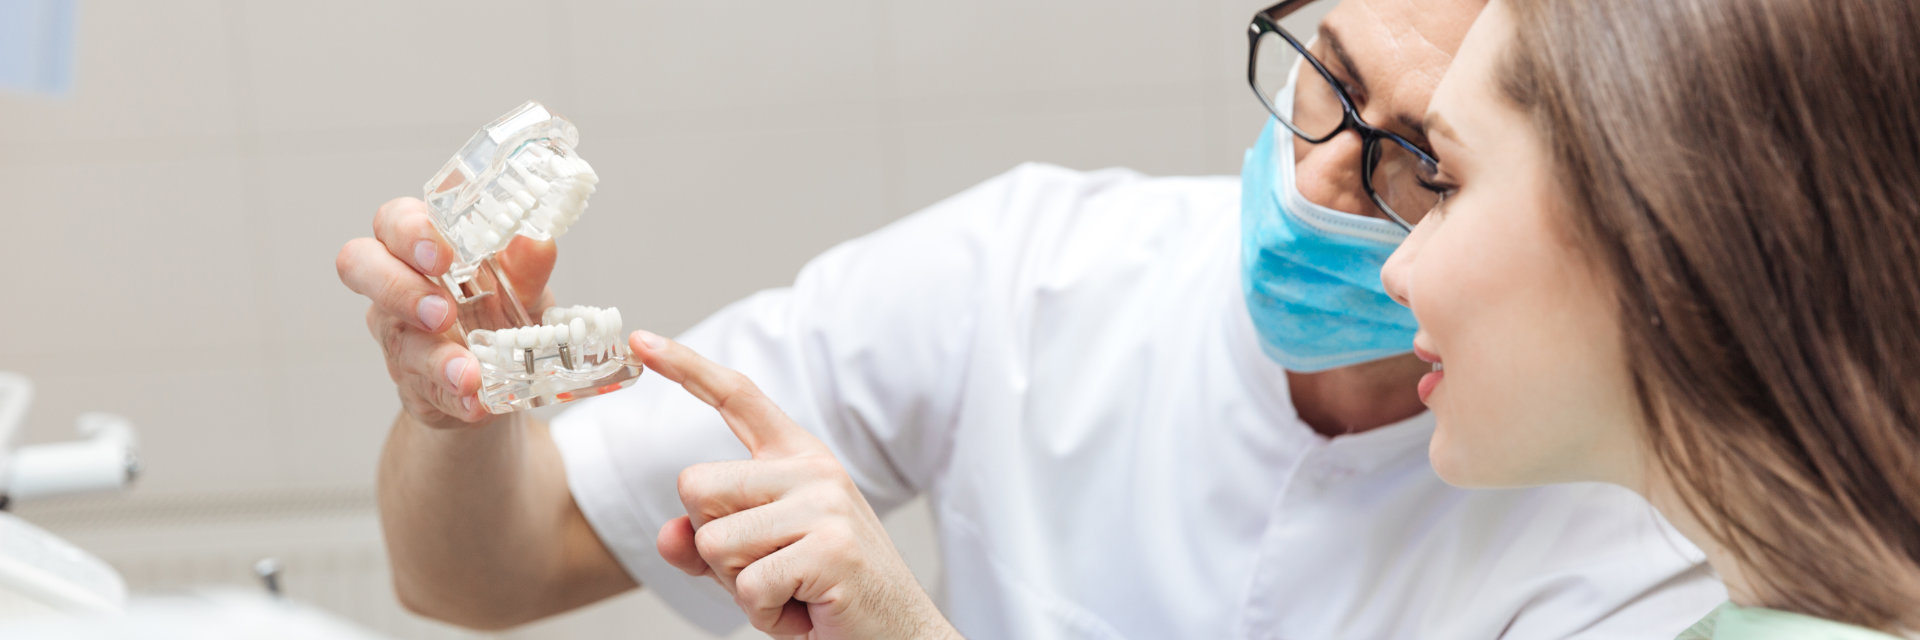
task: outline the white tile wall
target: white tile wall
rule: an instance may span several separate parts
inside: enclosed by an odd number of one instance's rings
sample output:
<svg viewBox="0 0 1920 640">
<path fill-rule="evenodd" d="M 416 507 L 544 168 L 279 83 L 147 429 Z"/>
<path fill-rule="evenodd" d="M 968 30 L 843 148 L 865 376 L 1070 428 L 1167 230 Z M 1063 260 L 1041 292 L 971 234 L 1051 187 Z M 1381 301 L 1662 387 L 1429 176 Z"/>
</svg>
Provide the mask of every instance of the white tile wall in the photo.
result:
<svg viewBox="0 0 1920 640">
<path fill-rule="evenodd" d="M 605 178 L 589 216 L 563 243 L 555 285 L 565 299 L 621 306 L 633 323 L 671 334 L 753 290 L 785 283 L 808 257 L 1017 164 L 1032 159 L 1089 169 L 1122 165 L 1157 174 L 1234 173 L 1263 116 L 1244 86 L 1245 21 L 1265 0 L 1057 0 L 751 2 L 736 0 L 390 1 L 82 0 L 73 94 L 63 99 L 0 94 L 0 248 L 0 369 L 27 372 L 41 389 L 25 440 L 69 438 L 73 415 L 93 408 L 122 412 L 140 425 L 148 472 L 126 504 L 253 490 L 368 490 L 381 440 L 397 403 L 362 321 L 364 303 L 337 283 L 331 259 L 345 240 L 368 232 L 373 209 L 392 196 L 418 195 L 421 183 L 481 124 L 527 98 L 542 99 L 581 125 L 584 152 Z M 647 595 L 548 622 L 519 637 L 592 636 L 649 628 L 690 635 Z M 923 579 L 938 574 L 925 511 L 910 509 L 890 522 Z M 180 531 L 88 531 L 121 558 L 163 552 Z M 203 574 L 140 561 L 136 585 L 177 585 Z M 417 621 L 382 628 L 411 637 L 438 628 Z"/>
</svg>

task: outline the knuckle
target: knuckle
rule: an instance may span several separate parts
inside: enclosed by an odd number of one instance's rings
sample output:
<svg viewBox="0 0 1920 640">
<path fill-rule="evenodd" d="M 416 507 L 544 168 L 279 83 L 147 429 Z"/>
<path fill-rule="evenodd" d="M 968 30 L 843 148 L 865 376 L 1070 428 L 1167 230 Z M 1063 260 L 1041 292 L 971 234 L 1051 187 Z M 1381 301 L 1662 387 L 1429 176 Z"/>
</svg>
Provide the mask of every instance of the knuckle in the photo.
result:
<svg viewBox="0 0 1920 640">
<path fill-rule="evenodd" d="M 735 595 L 736 603 L 744 609 L 751 610 L 755 608 L 765 596 L 768 589 L 766 583 L 758 569 L 762 563 L 757 563 L 742 572 L 736 577 L 735 588 Z"/>
<path fill-rule="evenodd" d="M 369 305 L 364 321 L 369 334 L 377 338 L 384 336 L 387 324 L 386 315 L 377 305 Z"/>
<path fill-rule="evenodd" d="M 401 360 L 406 341 L 407 332 L 403 329 L 388 327 L 380 336 L 380 342 L 384 355 L 391 361 Z"/>
<path fill-rule="evenodd" d="M 408 211 L 416 209 L 420 205 L 425 203 L 417 198 L 406 196 L 391 199 L 380 206 L 376 211 L 373 222 L 377 234 L 383 222 L 389 223 L 396 217 Z"/>
<path fill-rule="evenodd" d="M 705 499 L 709 492 L 706 488 L 707 469 L 704 464 L 687 467 L 678 474 L 676 487 L 683 504 L 691 510 L 694 505 L 704 503 Z"/>
<path fill-rule="evenodd" d="M 857 556 L 850 552 L 854 546 L 854 537 L 844 523 L 837 521 L 821 525 L 817 530 L 822 546 L 831 554 L 837 557 Z"/>
<path fill-rule="evenodd" d="M 759 392 L 753 382 L 744 374 L 732 369 L 725 369 L 720 378 L 720 387 L 726 399 L 735 400 L 750 396 Z"/>
<path fill-rule="evenodd" d="M 836 460 L 829 456 L 817 455 L 809 455 L 800 458 L 799 462 L 802 472 L 809 477 L 820 479 L 835 480 L 846 476 L 842 468 Z"/>
<path fill-rule="evenodd" d="M 384 274 L 381 282 L 380 295 L 385 305 L 390 310 L 396 313 L 406 313 L 415 294 L 411 289 L 407 274 L 389 272 Z"/>
<path fill-rule="evenodd" d="M 694 534 L 694 540 L 696 551 L 711 564 L 724 566 L 728 565 L 731 536 L 724 525 L 715 520 L 697 529 Z"/>
</svg>

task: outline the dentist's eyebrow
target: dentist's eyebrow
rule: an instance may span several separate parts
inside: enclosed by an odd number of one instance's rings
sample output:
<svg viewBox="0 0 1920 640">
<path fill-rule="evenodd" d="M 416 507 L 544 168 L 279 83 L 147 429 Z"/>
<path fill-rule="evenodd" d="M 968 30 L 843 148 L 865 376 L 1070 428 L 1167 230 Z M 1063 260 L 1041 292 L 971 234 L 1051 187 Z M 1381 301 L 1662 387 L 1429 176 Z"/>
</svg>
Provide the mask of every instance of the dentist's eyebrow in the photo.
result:
<svg viewBox="0 0 1920 640">
<path fill-rule="evenodd" d="M 1359 89 L 1364 93 L 1368 92 L 1367 84 L 1364 78 L 1344 47 L 1341 38 L 1329 27 L 1323 23 L 1318 27 L 1318 32 L 1323 39 L 1327 41 L 1335 57 Z"/>
<path fill-rule="evenodd" d="M 1328 44 L 1336 59 L 1357 88 L 1363 93 L 1370 93 L 1365 78 L 1345 48 L 1339 35 L 1330 27 L 1323 23 L 1318 27 L 1318 33 Z M 1416 115 L 1404 112 L 1394 115 L 1395 123 L 1412 135 L 1406 136 L 1419 147 L 1429 147 L 1426 126 Z"/>
</svg>

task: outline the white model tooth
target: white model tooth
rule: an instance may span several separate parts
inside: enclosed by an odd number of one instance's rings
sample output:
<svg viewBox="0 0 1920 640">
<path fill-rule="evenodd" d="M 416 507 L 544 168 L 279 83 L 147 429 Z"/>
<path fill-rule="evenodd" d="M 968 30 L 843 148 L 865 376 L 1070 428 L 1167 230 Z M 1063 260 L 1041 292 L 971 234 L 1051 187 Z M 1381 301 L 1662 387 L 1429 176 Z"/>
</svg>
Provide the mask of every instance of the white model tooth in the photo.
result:
<svg viewBox="0 0 1920 640">
<path fill-rule="evenodd" d="M 475 209 L 488 218 L 494 217 L 503 212 L 501 207 L 502 203 L 496 199 L 489 193 L 482 192 L 475 204 Z"/>
<path fill-rule="evenodd" d="M 526 185 L 527 190 L 537 197 L 546 193 L 549 189 L 551 185 L 549 182 L 523 169 L 522 178 Z"/>
<path fill-rule="evenodd" d="M 565 323 L 555 323 L 557 324 L 547 325 L 553 329 L 554 338 L 556 343 L 563 346 L 573 344 L 570 326 Z"/>
<path fill-rule="evenodd" d="M 585 319 L 576 317 L 572 319 L 568 322 L 570 343 L 579 344 L 584 343 L 587 339 L 587 329 Z"/>
<path fill-rule="evenodd" d="M 533 327 L 526 327 L 515 330 L 515 346 L 520 349 L 530 349 L 536 347 L 539 341 L 539 336 L 537 330 Z"/>
<path fill-rule="evenodd" d="M 503 173 L 496 177 L 496 184 L 509 195 L 525 191 L 525 187 L 511 176 L 505 173 Z"/>
<path fill-rule="evenodd" d="M 611 343 L 618 343 L 621 337 L 622 324 L 620 314 L 617 308 L 608 308 L 601 313 L 602 319 L 602 330 L 604 339 Z"/>
<path fill-rule="evenodd" d="M 558 337 L 555 325 L 540 325 L 538 333 L 539 337 L 538 342 L 538 346 L 542 348 L 554 348 L 558 343 Z"/>
<path fill-rule="evenodd" d="M 496 360 L 497 351 L 492 347 L 487 345 L 471 345 L 470 349 L 478 360 L 483 363 L 499 366 Z"/>
<path fill-rule="evenodd" d="M 480 236 L 484 245 L 490 250 L 494 248 L 499 247 L 503 239 L 500 233 L 492 229 L 486 229 L 481 231 Z"/>
<path fill-rule="evenodd" d="M 513 348 L 516 337 L 514 328 L 504 328 L 493 332 L 491 343 L 494 346 L 501 349 L 509 349 Z"/>
<path fill-rule="evenodd" d="M 540 205 L 529 214 L 528 219 L 533 222 L 538 226 L 543 227 L 550 226 L 557 216 L 557 210 L 549 205 Z"/>
</svg>

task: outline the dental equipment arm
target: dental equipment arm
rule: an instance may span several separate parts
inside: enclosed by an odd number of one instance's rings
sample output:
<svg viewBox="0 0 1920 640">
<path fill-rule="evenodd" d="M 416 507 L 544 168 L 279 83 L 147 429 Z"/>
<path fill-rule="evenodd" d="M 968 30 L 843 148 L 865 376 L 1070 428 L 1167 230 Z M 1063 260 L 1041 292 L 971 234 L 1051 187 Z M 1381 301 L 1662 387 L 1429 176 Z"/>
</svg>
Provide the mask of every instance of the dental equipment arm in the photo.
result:
<svg viewBox="0 0 1920 640">
<path fill-rule="evenodd" d="M 106 413 L 86 413 L 77 418 L 77 428 L 86 439 L 18 447 L 13 447 L 32 397 L 32 385 L 28 379 L 16 373 L 0 372 L 0 509 L 14 500 L 27 500 L 72 494 L 116 490 L 129 485 L 138 474 L 137 441 L 132 426 L 124 417 Z"/>
<path fill-rule="evenodd" d="M 132 481 L 137 469 L 136 442 L 131 424 L 122 417 L 102 413 L 82 414 L 78 428 L 87 439 L 14 448 L 32 397 L 32 383 L 22 375 L 0 371 L 0 509 L 15 500 L 27 500 L 69 494 L 120 489 Z M 123 581 L 106 563 L 9 513 L 0 513 L 0 619 L 12 614 L 44 612 L 115 613 L 124 607 L 127 592 Z"/>
</svg>

